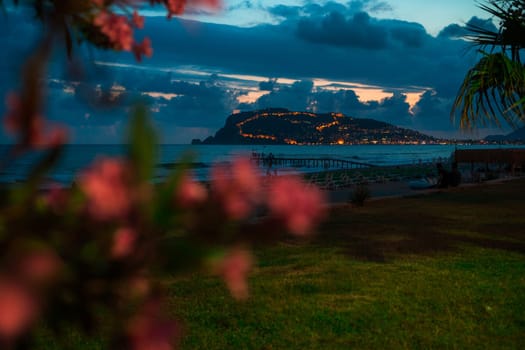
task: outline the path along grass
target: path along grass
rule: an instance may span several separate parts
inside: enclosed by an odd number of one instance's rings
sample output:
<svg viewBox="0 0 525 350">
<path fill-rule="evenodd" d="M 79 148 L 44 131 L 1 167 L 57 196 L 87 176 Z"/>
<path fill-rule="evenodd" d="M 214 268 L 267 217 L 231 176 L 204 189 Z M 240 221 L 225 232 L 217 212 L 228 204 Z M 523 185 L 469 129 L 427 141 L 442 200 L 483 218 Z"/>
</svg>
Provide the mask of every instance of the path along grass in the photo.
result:
<svg viewBox="0 0 525 350">
<path fill-rule="evenodd" d="M 291 240 L 272 247 L 260 247 L 255 250 L 259 265 L 250 278 L 251 296 L 247 302 L 234 302 L 218 278 L 204 274 L 168 279 L 172 310 L 185 324 L 184 349 L 255 349 L 446 348 L 522 348 L 525 344 L 525 218 L 523 214 L 525 199 L 525 180 L 436 193 L 419 197 L 378 200 L 358 209 L 344 206 L 333 210 L 330 217 L 315 236 L 307 242 Z"/>
</svg>

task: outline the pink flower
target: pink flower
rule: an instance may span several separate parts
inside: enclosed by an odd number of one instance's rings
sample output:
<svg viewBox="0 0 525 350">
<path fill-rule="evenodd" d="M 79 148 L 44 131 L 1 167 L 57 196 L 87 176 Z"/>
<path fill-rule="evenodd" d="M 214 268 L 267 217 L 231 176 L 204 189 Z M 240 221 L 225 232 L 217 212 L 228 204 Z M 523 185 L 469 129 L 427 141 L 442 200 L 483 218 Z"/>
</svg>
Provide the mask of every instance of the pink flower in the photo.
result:
<svg viewBox="0 0 525 350">
<path fill-rule="evenodd" d="M 184 13 L 185 8 L 186 4 L 186 0 L 165 0 L 165 5 L 168 11 L 168 18 L 172 18 L 174 14 L 175 15 L 180 15 Z"/>
<path fill-rule="evenodd" d="M 142 29 L 144 26 L 144 17 L 139 15 L 137 11 L 135 10 L 133 13 L 132 22 L 138 29 Z"/>
<path fill-rule="evenodd" d="M 175 15 L 180 15 L 184 13 L 185 9 L 188 4 L 195 8 L 201 8 L 205 7 L 213 9 L 218 9 L 220 5 L 221 1 L 217 0 L 164 0 L 166 7 L 168 10 L 168 18 L 172 18 Z"/>
<path fill-rule="evenodd" d="M 131 51 L 134 43 L 133 34 L 133 29 L 125 16 L 117 15 L 113 13 L 109 13 L 105 10 L 101 10 L 93 20 L 93 24 L 98 27 L 100 27 L 100 31 L 107 36 L 113 47 L 117 50 Z"/>
<path fill-rule="evenodd" d="M 190 207 L 201 203 L 206 200 L 208 195 L 205 186 L 191 178 L 191 176 L 187 174 L 184 174 L 176 190 L 176 197 L 177 203 L 183 207 Z"/>
<path fill-rule="evenodd" d="M 34 298 L 28 290 L 18 283 L 0 277 L 0 337 L 11 339 L 18 337 L 35 321 L 38 313 L 38 307 Z"/>
<path fill-rule="evenodd" d="M 142 56 L 151 57 L 153 53 L 153 50 L 151 46 L 151 41 L 150 39 L 146 37 L 141 44 L 134 44 L 133 47 L 133 52 L 135 56 L 136 60 L 140 62 L 142 60 Z"/>
<path fill-rule="evenodd" d="M 68 201 L 68 196 L 69 194 L 67 190 L 55 184 L 53 184 L 45 195 L 44 199 L 47 204 L 53 211 L 58 213 L 63 211 L 66 209 Z"/>
<path fill-rule="evenodd" d="M 66 129 L 62 127 L 54 127 L 47 136 L 46 140 L 45 141 L 44 146 L 53 147 L 57 147 L 61 145 L 65 144 L 68 138 Z"/>
<path fill-rule="evenodd" d="M 240 219 L 244 218 L 248 215 L 255 204 L 260 201 L 261 187 L 261 180 L 258 171 L 248 158 L 240 158 L 234 160 L 230 169 L 227 165 L 221 164 L 216 165 L 211 169 L 212 189 L 215 194 L 222 203 L 225 211 L 228 216 L 233 219 Z"/>
<path fill-rule="evenodd" d="M 246 299 L 249 295 L 248 290 L 247 277 L 253 266 L 253 258 L 249 250 L 237 247 L 231 250 L 223 259 L 219 264 L 217 271 L 223 278 L 233 297 L 237 299 Z"/>
<path fill-rule="evenodd" d="M 62 261 L 55 252 L 50 249 L 45 249 L 43 250 L 35 251 L 20 259 L 17 268 L 18 275 L 28 282 L 37 284 L 49 282 L 51 280 L 57 277 L 62 266 Z"/>
<path fill-rule="evenodd" d="M 117 230 L 114 236 L 113 244 L 111 253 L 112 257 L 117 259 L 122 258 L 128 256 L 133 252 L 137 238 L 137 233 L 132 229 L 128 227 L 124 227 Z"/>
<path fill-rule="evenodd" d="M 153 299 L 146 302 L 139 311 L 130 321 L 128 325 L 128 334 L 132 350 L 171 350 L 178 337 L 179 333 L 177 325 L 175 321 L 171 320 L 162 314 L 163 306 L 160 300 Z"/>
<path fill-rule="evenodd" d="M 284 221 L 287 228 L 291 233 L 298 235 L 303 235 L 308 233 L 320 220 L 324 214 L 325 200 L 321 191 L 316 186 L 310 186 L 298 178 L 294 177 L 278 177 L 269 185 L 267 202 L 272 214 L 278 217 Z"/>
<path fill-rule="evenodd" d="M 108 220 L 121 218 L 128 214 L 131 208 L 132 204 L 133 195 L 129 187 L 128 174 L 129 169 L 125 163 L 121 160 L 105 158 L 99 160 L 89 169 L 82 174 L 79 179 L 79 185 L 87 197 L 88 212 L 96 219 L 101 220 Z"/>
</svg>

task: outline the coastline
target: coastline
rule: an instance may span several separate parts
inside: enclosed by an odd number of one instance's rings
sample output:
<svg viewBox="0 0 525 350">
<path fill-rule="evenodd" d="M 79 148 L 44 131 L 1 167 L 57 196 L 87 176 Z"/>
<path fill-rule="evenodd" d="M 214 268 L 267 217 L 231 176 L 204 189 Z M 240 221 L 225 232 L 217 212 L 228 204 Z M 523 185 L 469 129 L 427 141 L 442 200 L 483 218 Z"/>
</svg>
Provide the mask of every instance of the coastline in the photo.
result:
<svg viewBox="0 0 525 350">
<path fill-rule="evenodd" d="M 439 188 L 417 189 L 410 188 L 408 181 L 395 181 L 384 183 L 374 183 L 368 184 L 371 195 L 368 201 L 382 200 L 386 199 L 419 196 L 443 192 L 455 192 L 470 188 L 489 186 L 516 180 L 523 179 L 523 176 L 509 176 L 475 183 L 462 183 L 456 187 Z M 334 190 L 325 190 L 328 196 L 328 204 L 331 206 L 338 206 L 351 205 L 350 200 L 349 200 L 353 190 L 353 187 Z"/>
</svg>

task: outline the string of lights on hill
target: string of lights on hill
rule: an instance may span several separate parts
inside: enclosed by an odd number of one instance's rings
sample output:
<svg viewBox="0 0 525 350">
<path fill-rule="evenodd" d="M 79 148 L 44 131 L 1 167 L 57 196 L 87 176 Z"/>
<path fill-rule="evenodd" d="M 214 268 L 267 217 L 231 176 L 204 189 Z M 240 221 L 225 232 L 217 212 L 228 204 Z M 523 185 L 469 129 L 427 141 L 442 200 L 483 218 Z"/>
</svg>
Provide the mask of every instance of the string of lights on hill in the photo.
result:
<svg viewBox="0 0 525 350">
<path fill-rule="evenodd" d="M 446 141 L 429 136 L 413 130 L 402 128 L 383 122 L 371 119 L 365 119 L 349 117 L 339 113 L 329 113 L 319 114 L 307 112 L 290 111 L 286 109 L 265 109 L 265 110 L 235 113 L 228 117 L 224 126 L 213 137 L 209 137 L 203 141 L 194 139 L 193 144 L 282 144 L 305 145 L 319 145 L 323 144 L 334 145 L 371 144 L 435 144 L 446 143 Z"/>
</svg>

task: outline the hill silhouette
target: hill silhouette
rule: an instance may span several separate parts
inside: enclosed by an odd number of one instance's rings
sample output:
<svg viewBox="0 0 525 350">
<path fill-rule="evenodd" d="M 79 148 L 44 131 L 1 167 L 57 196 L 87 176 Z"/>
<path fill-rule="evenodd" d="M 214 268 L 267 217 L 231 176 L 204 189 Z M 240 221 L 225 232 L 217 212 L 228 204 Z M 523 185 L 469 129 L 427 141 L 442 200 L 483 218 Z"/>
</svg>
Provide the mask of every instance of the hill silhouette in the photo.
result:
<svg viewBox="0 0 525 350">
<path fill-rule="evenodd" d="M 282 107 L 262 110 L 236 113 L 229 116 L 221 129 L 216 132 L 215 136 L 211 136 L 203 141 L 193 139 L 192 144 L 397 144 L 420 143 L 435 143 L 439 140 L 432 137 L 413 130 L 398 127 L 391 124 L 375 120 L 349 117 L 339 113 L 315 113 L 290 111 Z"/>
</svg>

